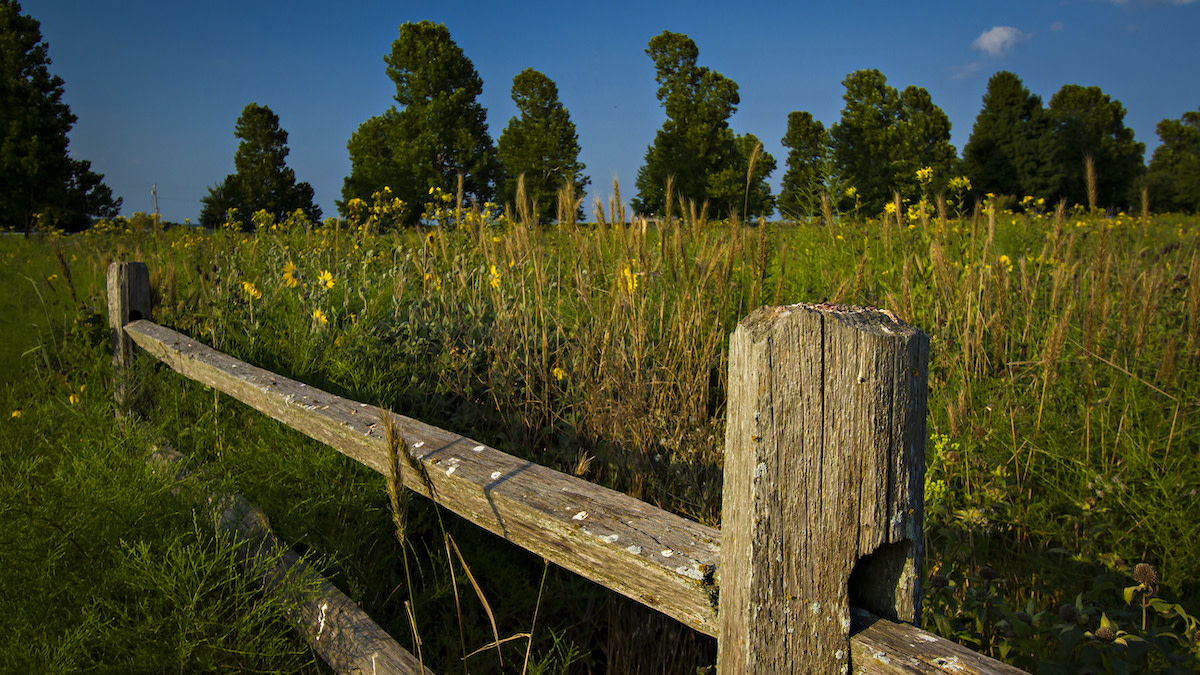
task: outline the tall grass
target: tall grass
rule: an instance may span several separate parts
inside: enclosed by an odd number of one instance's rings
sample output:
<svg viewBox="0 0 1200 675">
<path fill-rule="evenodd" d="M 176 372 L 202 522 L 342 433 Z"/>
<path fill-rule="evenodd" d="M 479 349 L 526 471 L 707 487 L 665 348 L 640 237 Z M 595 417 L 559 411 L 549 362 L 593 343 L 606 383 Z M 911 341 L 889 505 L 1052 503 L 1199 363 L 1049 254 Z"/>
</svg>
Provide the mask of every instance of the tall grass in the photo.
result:
<svg viewBox="0 0 1200 675">
<path fill-rule="evenodd" d="M 66 243 L 150 263 L 159 320 L 258 365 L 479 438 L 513 453 L 614 487 L 701 521 L 719 525 L 727 336 L 739 320 L 760 304 L 825 301 L 883 306 L 931 335 L 927 556 L 931 572 L 952 579 L 988 567 L 1003 575 L 1006 602 L 1055 608 L 1092 589 L 1099 577 L 1151 561 L 1161 570 L 1162 591 L 1195 608 L 1200 557 L 1189 543 L 1198 533 L 1195 459 L 1200 439 L 1200 251 L 1195 218 L 1104 215 L 1084 210 L 1012 213 L 997 199 L 955 218 L 941 200 L 935 213 L 902 204 L 878 220 L 825 212 L 820 226 L 707 220 L 703 204 L 670 203 L 662 220 L 630 219 L 616 195 L 607 205 L 596 204 L 590 224 L 575 223 L 576 195 L 560 196 L 560 224 L 545 229 L 530 221 L 528 203 L 499 219 L 462 203 L 434 227 L 381 233 L 367 221 L 267 223 L 252 234 L 168 229 L 156 238 L 98 230 Z M 163 384 L 152 418 L 176 420 L 203 460 L 222 466 L 240 491 L 266 507 L 285 536 L 330 557 L 334 575 L 398 636 L 411 634 L 405 606 L 444 605 L 465 581 L 450 576 L 437 534 L 430 509 L 411 503 L 404 526 L 421 584 L 402 583 L 385 482 L 276 428 L 246 448 L 239 440 L 275 427 L 189 384 Z M 494 541 L 447 522 L 466 562 L 499 616 L 496 630 L 484 619 L 458 638 L 461 607 L 417 614 L 426 651 L 456 655 L 528 630 L 540 561 L 496 556 Z M 597 632 L 596 591 L 571 584 L 581 603 L 554 601 L 538 610 L 537 626 L 551 626 L 556 611 L 572 618 L 527 642 L 546 668 L 567 668 Z M 1008 637 L 996 630 L 975 633 L 977 645 L 1000 656 Z M 507 590 L 517 568 L 529 572 L 518 594 Z M 522 647 L 510 643 L 505 662 L 524 662 Z"/>
</svg>

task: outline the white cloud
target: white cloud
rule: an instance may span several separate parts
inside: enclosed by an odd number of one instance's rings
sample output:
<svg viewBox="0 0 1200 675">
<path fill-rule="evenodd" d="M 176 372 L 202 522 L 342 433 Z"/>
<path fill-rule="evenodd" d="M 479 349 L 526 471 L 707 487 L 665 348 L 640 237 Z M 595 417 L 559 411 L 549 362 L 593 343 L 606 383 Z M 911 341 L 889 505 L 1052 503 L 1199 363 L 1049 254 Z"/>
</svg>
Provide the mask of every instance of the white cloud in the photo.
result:
<svg viewBox="0 0 1200 675">
<path fill-rule="evenodd" d="M 1056 21 L 1050 25 L 1050 30 L 1054 32 L 1059 32 L 1065 29 L 1065 25 L 1063 21 Z"/>
<path fill-rule="evenodd" d="M 1000 56 L 1006 53 L 1018 42 L 1030 36 L 1011 26 L 995 26 L 983 33 L 971 43 L 971 47 L 979 50 L 990 56 Z"/>
</svg>

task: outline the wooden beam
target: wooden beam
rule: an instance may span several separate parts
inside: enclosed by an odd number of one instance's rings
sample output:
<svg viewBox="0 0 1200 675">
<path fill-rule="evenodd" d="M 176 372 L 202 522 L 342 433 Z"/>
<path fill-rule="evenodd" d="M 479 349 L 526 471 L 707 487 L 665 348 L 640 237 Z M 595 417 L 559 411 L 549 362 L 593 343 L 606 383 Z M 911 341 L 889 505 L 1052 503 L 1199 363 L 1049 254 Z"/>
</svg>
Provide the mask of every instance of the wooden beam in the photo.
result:
<svg viewBox="0 0 1200 675">
<path fill-rule="evenodd" d="M 289 617 L 296 631 L 306 639 L 317 654 L 337 673 L 360 675 L 366 673 L 401 675 L 433 675 L 416 657 L 403 648 L 348 597 L 321 575 L 311 570 L 294 551 L 282 545 L 273 534 L 266 514 L 239 494 L 212 492 L 207 495 L 215 531 L 232 537 L 239 545 L 238 554 L 244 568 L 259 573 L 258 581 L 267 593 L 283 596 L 295 609 L 289 611 Z M 147 461 L 155 472 L 175 482 L 198 482 L 202 477 L 185 466 L 186 456 L 160 443 L 153 450 Z"/>
<path fill-rule="evenodd" d="M 657 610 L 702 633 L 716 637 L 720 629 L 717 614 L 721 532 L 580 479 L 516 458 L 448 431 L 321 391 L 229 357 L 174 331 L 144 320 L 125 326 L 125 331 L 139 346 L 181 374 L 223 392 L 387 476 L 388 458 L 381 415 L 390 415 L 432 484 L 435 501 L 474 523 L 573 572 Z M 961 664 L 969 664 L 968 673 L 1014 674 L 1022 672 L 926 632 L 854 609 L 850 641 L 852 672 L 901 674 L 962 673 Z M 406 486 L 430 497 L 422 476 L 403 466 Z"/>
<path fill-rule="evenodd" d="M 365 404 L 345 399 L 239 361 L 175 332 L 145 320 L 126 325 L 125 330 L 140 347 L 180 373 L 221 391 L 388 476 L 389 470 L 383 416 L 390 415 L 413 457 L 419 460 L 420 472 L 401 461 L 404 484 L 472 522 L 560 566 L 655 609 L 705 634 L 716 634 L 715 574 L 719 548 L 719 530 L 693 522 L 620 493 L 493 449 L 468 438 Z"/>
<path fill-rule="evenodd" d="M 151 297 L 148 268 L 142 262 L 115 262 L 109 265 L 106 278 L 107 284 L 108 318 L 115 379 L 114 395 L 118 416 L 122 414 L 132 388 L 131 376 L 132 350 L 133 343 L 121 328 L 131 321 L 151 318 Z"/>
<path fill-rule="evenodd" d="M 919 621 L 928 337 L 880 311 L 848 306 L 804 305 L 760 308 L 742 321 L 731 337 L 722 518 L 723 546 L 720 605 L 721 635 L 718 658 L 719 673 L 848 673 L 850 665 L 851 599 L 876 613 L 907 622 Z"/>
</svg>

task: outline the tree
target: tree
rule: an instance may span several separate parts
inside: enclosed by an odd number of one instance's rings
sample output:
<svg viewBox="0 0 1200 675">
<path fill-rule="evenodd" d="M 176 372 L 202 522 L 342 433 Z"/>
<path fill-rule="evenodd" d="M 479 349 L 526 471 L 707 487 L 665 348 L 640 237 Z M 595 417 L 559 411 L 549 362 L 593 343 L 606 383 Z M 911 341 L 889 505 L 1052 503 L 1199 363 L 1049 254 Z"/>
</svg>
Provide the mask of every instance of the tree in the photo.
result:
<svg viewBox="0 0 1200 675">
<path fill-rule="evenodd" d="M 1155 149 L 1149 166 L 1148 181 L 1151 199 L 1157 211 L 1200 211 L 1200 110 L 1185 112 L 1180 120 L 1166 119 L 1159 122 L 1156 128 L 1161 144 Z"/>
<path fill-rule="evenodd" d="M 516 204 L 518 178 L 524 176 L 525 197 L 536 202 L 538 222 L 548 223 L 556 216 L 558 191 L 568 182 L 572 184 L 576 194 L 582 194 L 590 180 L 582 173 L 585 166 L 578 158 L 580 151 L 576 130 L 566 109 L 560 101 L 555 83 L 543 74 L 529 67 L 514 77 L 511 94 L 520 115 L 511 119 L 498 139 L 497 152 L 504 174 L 501 190 L 502 199 L 509 204 Z"/>
<path fill-rule="evenodd" d="M 1088 204 L 1085 162 L 1089 156 L 1094 161 L 1099 205 L 1118 208 L 1127 207 L 1133 200 L 1133 185 L 1143 172 L 1144 144 L 1135 141 L 1133 132 L 1124 125 L 1125 109 L 1119 101 L 1112 99 L 1099 88 L 1065 84 L 1052 98 L 1047 113 L 1050 119 L 1054 151 L 1053 158 L 1062 177 L 1057 194 L 1074 203 Z"/>
<path fill-rule="evenodd" d="M 202 199 L 201 224 L 214 229 L 224 222 L 228 210 L 236 207 L 245 224 L 256 211 L 265 210 L 277 220 L 284 220 L 297 209 L 302 210 L 311 222 L 318 222 L 321 217 L 321 209 L 313 203 L 314 189 L 306 182 L 296 183 L 294 171 L 286 165 L 288 133 L 279 127 L 279 117 L 268 107 L 250 103 L 243 110 L 236 123 L 234 136 L 241 139 L 234 158 L 235 173 L 229 175 Z"/>
<path fill-rule="evenodd" d="M 816 214 L 821 211 L 821 193 L 829 191 L 831 175 L 833 171 L 830 134 L 819 120 L 814 119 L 810 112 L 793 111 L 789 114 L 787 128 L 782 144 L 790 150 L 786 161 L 787 170 L 782 179 L 779 200 L 780 212 L 791 218 Z"/>
<path fill-rule="evenodd" d="M 990 78 L 981 110 L 975 121 L 971 136 L 963 150 L 963 169 L 977 194 L 993 193 L 1009 195 L 1055 197 L 1062 177 L 1053 160 L 1053 138 L 1050 132 L 1050 122 L 1039 96 L 1032 94 L 1015 74 L 1001 70 Z"/>
<path fill-rule="evenodd" d="M 737 84 L 719 73 L 697 66 L 698 48 L 686 35 L 666 31 L 650 40 L 646 52 L 655 63 L 658 99 L 665 109 L 667 119 L 646 152 L 645 163 L 639 170 L 636 183 L 638 195 L 631 204 L 638 213 L 661 213 L 667 204 L 666 185 L 671 181 L 674 199 L 709 205 L 712 211 L 721 215 L 749 207 L 746 217 L 770 214 L 773 204 L 765 174 L 759 169 L 774 168 L 774 159 L 759 150 L 751 186 L 747 184 L 751 155 L 759 143 L 752 136 L 738 137 L 729 129 L 728 120 L 740 102 Z M 746 198 L 751 194 L 759 196 L 752 200 Z"/>
<path fill-rule="evenodd" d="M 39 22 L 21 12 L 21 5 L 13 0 L 0 0 L 0 228 L 23 228 L 28 237 L 39 214 L 69 232 L 88 228 L 93 217 L 112 218 L 118 213 L 121 203 L 103 183 L 103 175 L 92 172 L 88 161 L 72 159 L 68 154 L 68 134 L 77 119 L 63 101 L 64 81 L 49 71 L 48 45 L 42 39 Z"/>
<path fill-rule="evenodd" d="M 872 69 L 853 72 L 843 81 L 845 106 L 840 119 L 831 129 L 834 158 L 848 184 L 856 189 L 863 202 L 874 209 L 891 200 L 895 190 L 912 199 L 918 194 L 917 168 L 932 167 L 936 182 L 944 180 L 955 170 L 956 154 L 950 143 L 950 122 L 944 112 L 933 103 L 927 91 L 911 85 L 902 94 L 888 84 L 881 71 Z"/>
<path fill-rule="evenodd" d="M 451 38 L 446 26 L 425 21 L 403 24 L 386 60 L 388 75 L 395 84 L 397 105 L 363 123 L 348 142 L 352 171 L 344 182 L 339 208 L 344 214 L 350 199 L 359 198 L 369 202 L 373 193 L 387 187 L 410 207 L 406 222 L 415 223 L 421 212 L 417 207 L 434 187 L 455 191 L 459 174 L 463 175 L 464 197 L 482 202 L 492 200 L 499 167 L 486 121 L 486 110 L 475 100 L 482 93 L 482 81 L 471 62 Z"/>
</svg>

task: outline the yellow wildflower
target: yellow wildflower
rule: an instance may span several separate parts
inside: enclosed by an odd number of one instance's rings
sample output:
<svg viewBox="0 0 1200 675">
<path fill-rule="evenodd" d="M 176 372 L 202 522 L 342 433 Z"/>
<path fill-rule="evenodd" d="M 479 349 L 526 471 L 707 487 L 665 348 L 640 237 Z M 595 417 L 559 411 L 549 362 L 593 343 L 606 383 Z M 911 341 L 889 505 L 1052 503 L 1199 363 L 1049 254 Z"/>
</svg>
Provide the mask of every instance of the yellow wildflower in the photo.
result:
<svg viewBox="0 0 1200 675">
<path fill-rule="evenodd" d="M 490 265 L 490 278 L 489 282 L 493 289 L 500 289 L 501 281 L 499 273 L 495 265 Z"/>
<path fill-rule="evenodd" d="M 638 281 L 636 276 L 629 267 L 625 267 L 620 273 L 619 286 L 625 291 L 631 294 L 637 289 Z"/>
<path fill-rule="evenodd" d="M 72 393 L 69 397 L 69 401 L 70 405 L 74 405 L 78 404 L 79 400 L 79 395 Z"/>
<path fill-rule="evenodd" d="M 555 379 L 559 381 L 563 380 L 566 376 L 566 371 L 557 366 L 552 369 L 552 374 Z"/>
<path fill-rule="evenodd" d="M 335 282 L 331 273 L 327 270 L 322 270 L 318 277 L 318 284 L 326 287 L 327 288 L 333 288 Z"/>
<path fill-rule="evenodd" d="M 12 411 L 11 416 L 13 418 L 19 418 L 21 417 L 23 413 L 21 409 L 16 409 Z"/>
<path fill-rule="evenodd" d="M 928 184 L 932 179 L 933 175 L 933 169 L 927 166 L 916 171 L 916 177 L 923 187 Z"/>
<path fill-rule="evenodd" d="M 296 274 L 297 267 L 290 260 L 285 263 L 283 270 L 283 279 L 286 286 L 290 288 L 294 288 L 299 285 L 299 280 Z"/>
<path fill-rule="evenodd" d="M 885 212 L 889 215 L 894 215 L 896 212 L 896 207 L 894 202 L 887 202 L 884 207 Z"/>
<path fill-rule="evenodd" d="M 259 299 L 262 297 L 262 293 L 256 287 L 252 282 L 242 282 L 242 285 L 244 293 L 254 299 Z"/>
<path fill-rule="evenodd" d="M 326 314 L 319 308 L 314 309 L 311 316 L 315 323 L 321 325 L 319 326 L 324 326 L 328 324 L 328 318 Z"/>
</svg>

